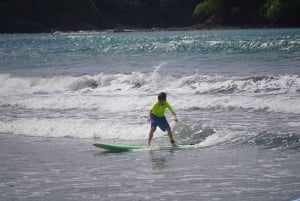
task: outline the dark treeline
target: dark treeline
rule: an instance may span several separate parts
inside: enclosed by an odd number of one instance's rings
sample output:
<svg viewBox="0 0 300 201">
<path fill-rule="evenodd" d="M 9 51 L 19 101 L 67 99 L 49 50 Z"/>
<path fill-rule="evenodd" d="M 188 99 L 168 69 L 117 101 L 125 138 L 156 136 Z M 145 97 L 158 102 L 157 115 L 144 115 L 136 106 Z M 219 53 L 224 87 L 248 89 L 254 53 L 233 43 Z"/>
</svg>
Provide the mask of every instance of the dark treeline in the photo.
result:
<svg viewBox="0 0 300 201">
<path fill-rule="evenodd" d="M 121 30 L 124 28 L 165 28 L 175 27 L 179 28 L 183 27 L 196 28 L 212 28 L 220 26 L 255 27 L 269 26 L 278 27 L 296 27 L 300 25 L 300 0 L 2 0 L 0 3 L 0 33 L 29 32 L 47 32 L 59 30 L 63 31 L 80 30 L 98 30 L 111 28 Z"/>
</svg>

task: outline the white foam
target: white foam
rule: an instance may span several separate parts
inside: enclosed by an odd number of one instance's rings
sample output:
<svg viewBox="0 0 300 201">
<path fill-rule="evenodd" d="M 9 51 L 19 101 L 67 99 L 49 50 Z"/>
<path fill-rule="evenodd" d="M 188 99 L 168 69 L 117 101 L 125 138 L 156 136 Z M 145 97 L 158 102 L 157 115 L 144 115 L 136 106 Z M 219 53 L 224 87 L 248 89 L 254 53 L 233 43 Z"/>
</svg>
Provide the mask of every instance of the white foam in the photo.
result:
<svg viewBox="0 0 300 201">
<path fill-rule="evenodd" d="M 299 129 L 300 127 L 300 122 L 288 122 L 287 125 L 289 127 L 294 127 Z"/>
<path fill-rule="evenodd" d="M 269 96 L 253 96 L 237 95 L 233 96 L 225 95 L 221 96 L 205 95 L 201 95 L 193 97 L 189 96 L 178 98 L 172 101 L 175 108 L 182 110 L 188 110 L 197 108 L 200 109 L 207 109 L 218 108 L 226 110 L 236 109 L 255 110 L 264 110 L 270 112 L 274 112 L 294 114 L 300 114 L 300 99 L 291 99 L 290 97 L 282 96 L 275 96 L 277 97 Z"/>
<path fill-rule="evenodd" d="M 223 129 L 219 130 L 216 130 L 216 133 L 207 137 L 204 141 L 200 143 L 203 146 L 212 146 L 224 143 L 226 142 L 228 144 L 231 142 L 233 142 L 239 139 L 243 139 L 247 137 L 247 136 L 251 134 L 248 134 L 244 131 L 238 131 L 230 129 Z"/>
<path fill-rule="evenodd" d="M 111 75 L 101 74 L 90 76 L 87 75 L 78 77 L 64 76 L 56 76 L 47 78 L 39 77 L 14 77 L 8 74 L 0 74 L 0 80 L 2 84 L 0 87 L 0 92 L 3 94 L 19 93 L 26 94 L 37 93 L 42 92 L 47 93 L 71 91 L 76 91 L 84 89 L 94 89 L 109 92 L 113 91 L 118 92 L 141 92 L 139 89 L 155 91 L 159 89 L 179 90 L 182 89 L 189 92 L 206 93 L 240 92 L 257 93 L 270 93 L 295 92 L 300 90 L 300 77 L 293 75 L 262 77 L 233 77 L 211 76 L 204 76 L 197 74 L 186 76 L 160 75 L 159 70 L 165 65 L 164 63 L 156 67 L 152 74 L 146 73 L 134 72 L 130 74 L 115 74 Z"/>
<path fill-rule="evenodd" d="M 0 133 L 7 133 L 23 135 L 31 136 L 54 137 L 63 137 L 86 138 L 93 138 L 110 139 L 133 140 L 146 139 L 148 135 L 149 124 L 135 125 L 120 122 L 116 123 L 115 122 L 99 121 L 88 120 L 78 119 L 41 119 L 35 118 L 33 119 L 28 119 L 18 120 L 7 122 L 0 122 Z"/>
<path fill-rule="evenodd" d="M 166 64 L 162 63 L 156 67 L 153 73 L 134 72 L 130 74 L 108 74 L 88 75 L 76 77 L 69 76 L 41 77 L 18 77 L 6 74 L 0 74 L 0 99 L 1 117 L 0 132 L 7 133 L 51 137 L 60 137 L 67 136 L 83 138 L 100 137 L 106 139 L 145 139 L 149 130 L 146 120 L 147 114 L 151 105 L 156 99 L 157 93 L 161 91 L 167 92 L 169 101 L 178 114 L 200 109 L 210 110 L 216 108 L 225 111 L 235 109 L 250 111 L 277 112 L 287 114 L 300 114 L 300 100 L 299 96 L 300 86 L 300 76 L 289 75 L 264 77 L 239 77 L 205 76 L 197 74 L 184 76 L 163 75 L 158 72 Z M 211 144 L 224 140 L 229 136 L 220 136 L 222 132 L 209 137 L 205 143 Z M 167 117 L 171 114 L 167 111 Z M 158 136 L 164 136 L 161 132 Z"/>
<path fill-rule="evenodd" d="M 203 76 L 196 74 L 189 76 L 164 76 L 159 74 L 158 71 L 164 64 L 155 67 L 154 73 L 150 74 L 135 72 L 128 74 L 122 74 L 108 75 L 100 74 L 92 76 L 70 77 L 71 76 L 46 78 L 38 77 L 15 77 L 5 74 L 0 75 L 0 80 L 2 84 L 0 87 L 0 106 L 8 106 L 25 108 L 30 109 L 71 109 L 75 108 L 88 109 L 97 109 L 107 111 L 117 112 L 133 110 L 138 111 L 148 108 L 155 99 L 156 94 L 160 91 L 166 91 L 169 95 L 169 97 L 175 107 L 184 110 L 192 108 L 236 108 L 260 110 L 264 110 L 287 113 L 300 114 L 300 99 L 298 98 L 300 87 L 300 78 L 295 76 L 259 77 L 235 78 L 229 78 L 218 76 Z"/>
</svg>

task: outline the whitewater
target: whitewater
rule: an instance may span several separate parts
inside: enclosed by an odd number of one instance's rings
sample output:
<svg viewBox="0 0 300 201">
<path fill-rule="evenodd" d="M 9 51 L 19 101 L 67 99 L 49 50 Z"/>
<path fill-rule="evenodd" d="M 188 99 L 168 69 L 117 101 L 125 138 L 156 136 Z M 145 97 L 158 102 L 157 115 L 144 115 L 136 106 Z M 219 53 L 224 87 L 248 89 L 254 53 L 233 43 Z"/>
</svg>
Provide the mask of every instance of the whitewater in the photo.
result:
<svg viewBox="0 0 300 201">
<path fill-rule="evenodd" d="M 146 121 L 149 108 L 159 91 L 166 91 L 169 95 L 169 99 L 181 118 L 181 123 L 174 125 L 176 131 L 183 135 L 189 135 L 185 133 L 180 133 L 181 127 L 189 127 L 192 131 L 192 127 L 210 127 L 228 135 L 253 135 L 263 132 L 273 132 L 277 134 L 296 134 L 299 128 L 300 102 L 299 96 L 300 88 L 300 79 L 299 75 L 234 77 L 217 76 L 205 76 L 197 74 L 183 76 L 173 75 L 161 75 L 158 70 L 168 65 L 164 63 L 154 67 L 152 73 L 133 72 L 129 74 L 106 74 L 75 76 L 32 77 L 20 77 L 7 74 L 1 74 L 0 79 L 2 84 L 0 90 L 1 94 L 0 105 L 2 109 L 1 132 L 5 133 L 18 134 L 33 136 L 90 138 L 97 137 L 105 139 L 141 140 L 147 137 L 148 125 Z M 194 134 L 200 131 L 196 130 L 189 134 Z M 257 120 L 254 125 L 253 118 Z M 237 115 L 241 119 L 236 119 Z"/>
<path fill-rule="evenodd" d="M 300 38 L 298 29 L 263 30 L 192 31 L 186 32 L 162 32 L 144 33 L 140 32 L 119 34 L 109 32 L 81 32 L 69 33 L 1 35 L 0 100 L 1 113 L 0 132 L 16 135 L 55 137 L 96 138 L 108 140 L 131 140 L 142 141 L 146 139 L 149 128 L 146 119 L 149 108 L 160 91 L 166 92 L 180 119 L 178 124 L 172 122 L 172 126 L 180 142 L 196 141 L 193 136 L 198 136 L 197 143 L 201 142 L 210 145 L 235 141 L 245 141 L 262 135 L 271 135 L 281 139 L 278 146 L 287 146 L 286 138 L 299 139 L 300 117 Z M 164 134 L 159 132 L 158 136 L 164 138 Z M 292 140 L 292 143 L 298 144 L 297 140 Z"/>
</svg>

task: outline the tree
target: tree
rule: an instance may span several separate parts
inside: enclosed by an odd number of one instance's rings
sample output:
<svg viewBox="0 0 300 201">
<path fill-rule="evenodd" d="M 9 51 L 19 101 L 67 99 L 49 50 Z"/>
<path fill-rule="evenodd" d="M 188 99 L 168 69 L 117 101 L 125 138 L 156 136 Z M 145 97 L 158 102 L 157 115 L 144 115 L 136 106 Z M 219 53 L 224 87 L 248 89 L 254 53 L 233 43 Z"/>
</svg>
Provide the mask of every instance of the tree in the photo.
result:
<svg viewBox="0 0 300 201">
<path fill-rule="evenodd" d="M 300 1 L 298 0 L 267 0 L 264 7 L 265 12 L 264 13 L 266 18 L 273 23 L 277 24 L 294 25 L 292 26 L 298 25 L 299 27 L 300 21 L 299 23 L 300 11 Z"/>
<path fill-rule="evenodd" d="M 198 4 L 194 10 L 193 14 L 199 17 L 200 17 L 200 19 L 204 21 L 207 20 L 217 21 L 221 20 L 223 16 L 222 11 L 223 6 L 224 2 L 223 0 L 204 0 L 203 2 Z"/>
</svg>

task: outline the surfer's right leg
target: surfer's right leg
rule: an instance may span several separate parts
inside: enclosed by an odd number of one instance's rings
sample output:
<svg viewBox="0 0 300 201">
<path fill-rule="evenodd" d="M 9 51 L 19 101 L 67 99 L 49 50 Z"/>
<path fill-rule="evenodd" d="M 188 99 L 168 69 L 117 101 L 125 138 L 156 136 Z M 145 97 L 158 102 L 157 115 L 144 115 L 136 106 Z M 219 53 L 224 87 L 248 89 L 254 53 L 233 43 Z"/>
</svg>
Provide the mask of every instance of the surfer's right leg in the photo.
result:
<svg viewBox="0 0 300 201">
<path fill-rule="evenodd" d="M 148 146 L 152 145 L 151 144 L 151 141 L 153 137 L 153 135 L 156 129 L 155 127 L 151 127 L 149 134 L 148 141 Z"/>
</svg>

